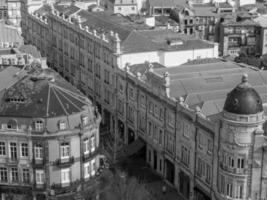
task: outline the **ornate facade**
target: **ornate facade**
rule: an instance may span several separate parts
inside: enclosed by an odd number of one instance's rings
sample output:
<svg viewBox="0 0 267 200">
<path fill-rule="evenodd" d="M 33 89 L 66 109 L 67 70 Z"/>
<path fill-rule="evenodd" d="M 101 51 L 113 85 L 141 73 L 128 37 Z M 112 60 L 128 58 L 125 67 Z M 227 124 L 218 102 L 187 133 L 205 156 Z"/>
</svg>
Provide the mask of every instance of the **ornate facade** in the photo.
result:
<svg viewBox="0 0 267 200">
<path fill-rule="evenodd" d="M 1 73 L 4 77 L 1 76 L 1 80 L 6 79 L 4 88 L 1 92 L 0 125 L 0 183 L 2 199 L 6 199 L 7 196 L 14 195 L 24 195 L 28 199 L 46 199 L 50 196 L 72 191 L 76 192 L 77 186 L 85 187 L 89 180 L 94 177 L 99 166 L 99 126 L 101 118 L 91 101 L 52 70 L 48 69 L 41 69 L 34 65 L 27 65 L 29 66 L 15 71 L 16 67 L 8 66 Z M 9 81 L 8 76 L 13 78 Z"/>
</svg>

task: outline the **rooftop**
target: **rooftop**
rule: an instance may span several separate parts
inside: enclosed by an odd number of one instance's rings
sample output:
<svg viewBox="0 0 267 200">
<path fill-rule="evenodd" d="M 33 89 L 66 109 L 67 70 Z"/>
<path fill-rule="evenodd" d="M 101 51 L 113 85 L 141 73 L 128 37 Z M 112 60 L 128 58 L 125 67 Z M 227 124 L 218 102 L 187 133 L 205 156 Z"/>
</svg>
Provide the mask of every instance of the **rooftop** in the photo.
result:
<svg viewBox="0 0 267 200">
<path fill-rule="evenodd" d="M 19 32 L 17 28 L 10 26 L 6 25 L 4 20 L 0 20 L 0 43 L 5 43 L 7 42 L 12 43 L 16 43 L 21 44 L 23 43 L 23 39 Z"/>
<path fill-rule="evenodd" d="M 169 72 L 170 82 L 170 97 L 177 99 L 183 97 L 185 101 L 191 108 L 200 107 L 203 113 L 207 116 L 211 116 L 222 111 L 227 94 L 229 92 L 240 82 L 243 73 L 248 74 L 250 84 L 260 95 L 263 103 L 267 104 L 267 71 L 260 71 L 254 68 L 223 60 L 214 59 L 213 63 L 211 60 L 206 63 L 196 63 L 166 68 L 154 68 L 154 73 L 162 77 L 165 72 Z"/>
<path fill-rule="evenodd" d="M 186 5 L 186 1 L 184 0 L 163 0 L 165 1 L 159 0 L 148 0 L 149 5 L 153 7 L 173 7 Z"/>
<path fill-rule="evenodd" d="M 91 102 L 84 96 L 73 86 L 64 80 L 60 75 L 49 69 L 43 69 L 35 67 L 19 70 L 13 67 L 9 67 L 0 73 L 0 76 L 6 76 L 2 80 L 0 77 L 0 81 L 5 80 L 5 83 L 0 85 L 6 85 L 8 86 L 1 98 L 0 115 L 19 117 L 55 117 L 68 115 L 82 111 L 84 106 Z M 12 76 L 7 76 L 6 73 L 16 74 Z"/>
</svg>

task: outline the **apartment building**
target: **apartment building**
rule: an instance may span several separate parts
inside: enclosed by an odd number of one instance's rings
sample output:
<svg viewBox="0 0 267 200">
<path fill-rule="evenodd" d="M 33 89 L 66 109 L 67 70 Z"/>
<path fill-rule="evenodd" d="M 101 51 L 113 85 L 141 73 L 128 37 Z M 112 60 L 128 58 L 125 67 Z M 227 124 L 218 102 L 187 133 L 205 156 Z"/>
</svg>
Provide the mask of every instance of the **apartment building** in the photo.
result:
<svg viewBox="0 0 267 200">
<path fill-rule="evenodd" d="M 20 12 L 21 6 L 21 1 L 19 0 L 5 0 L 7 5 L 8 13 L 8 18 L 11 23 L 16 26 L 20 26 L 21 24 L 20 25 L 21 19 L 21 10 Z"/>
<path fill-rule="evenodd" d="M 267 91 L 265 80 L 267 73 L 245 65 L 240 65 L 222 60 L 208 60 L 196 61 L 177 67 L 166 68 L 158 63 L 146 63 L 127 66 L 118 73 L 118 100 L 117 104 L 118 122 L 118 140 L 128 144 L 128 148 L 133 148 L 137 151 L 144 146 L 135 144 L 142 142 L 145 147 L 145 159 L 153 169 L 175 187 L 184 199 L 257 199 L 264 198 L 267 193 L 263 171 L 266 164 L 265 154 L 262 149 L 265 143 L 265 130 L 264 109 L 265 95 Z"/>
<path fill-rule="evenodd" d="M 221 55 L 224 56 L 230 55 L 231 56 L 237 56 L 241 53 L 244 53 L 246 55 L 260 55 L 260 36 L 261 32 L 260 25 L 252 20 L 250 19 L 246 19 L 241 21 L 232 20 L 221 23 L 220 28 L 220 45 L 219 45 Z"/>
<path fill-rule="evenodd" d="M 4 48 L 17 47 L 23 44 L 23 39 L 20 34 L 20 33 L 17 28 L 14 27 L 6 24 L 4 20 L 3 20 L 1 21 L 0 22 L 0 48 Z"/>
<path fill-rule="evenodd" d="M 36 62 L 30 63 L 30 60 L 23 54 L 15 54 L 12 50 L 9 55 L 4 51 L 0 58 L 1 62 L 0 83 L 1 87 L 0 132 L 0 183 L 2 199 L 14 198 L 18 199 L 23 197 L 27 199 L 47 199 L 53 196 L 66 192 L 75 192 L 78 186 L 86 187 L 96 174 L 99 164 L 99 126 L 101 118 L 91 101 L 70 84 L 64 80 L 61 76 L 50 69 L 46 68 L 40 68 L 41 63 Z"/>
<path fill-rule="evenodd" d="M 32 14 L 25 12 L 25 19 L 22 20 L 22 33 L 26 43 L 30 43 L 36 46 L 40 50 L 42 55 L 47 57 L 48 65 L 57 71 L 64 77 L 86 94 L 98 107 L 103 118 L 102 122 L 103 132 L 109 132 L 114 133 L 116 126 L 116 92 L 117 87 L 116 82 L 116 74 L 118 69 L 124 68 L 126 63 L 134 64 L 144 62 L 148 60 L 158 62 L 164 65 L 169 66 L 186 62 L 191 59 L 218 57 L 218 47 L 216 44 L 189 37 L 175 33 L 171 31 L 156 31 L 150 30 L 146 25 L 133 22 L 127 18 L 120 15 L 111 14 L 107 12 L 88 12 L 73 6 L 65 8 L 55 4 L 54 7 L 44 6 Z"/>
</svg>

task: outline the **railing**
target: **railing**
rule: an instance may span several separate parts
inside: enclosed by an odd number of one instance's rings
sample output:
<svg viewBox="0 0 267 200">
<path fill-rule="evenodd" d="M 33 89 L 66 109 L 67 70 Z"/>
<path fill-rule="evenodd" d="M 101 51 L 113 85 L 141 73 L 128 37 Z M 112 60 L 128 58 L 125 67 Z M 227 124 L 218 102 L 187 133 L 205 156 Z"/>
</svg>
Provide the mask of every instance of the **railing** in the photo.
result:
<svg viewBox="0 0 267 200">
<path fill-rule="evenodd" d="M 65 158 L 60 158 L 55 161 L 54 164 L 55 165 L 59 167 L 67 167 L 73 164 L 74 162 L 74 157 L 72 156 L 73 157 Z"/>
<path fill-rule="evenodd" d="M 99 148 L 97 148 L 92 152 L 90 152 L 83 155 L 83 162 L 85 162 L 96 156 L 100 151 L 99 152 Z"/>
<path fill-rule="evenodd" d="M 33 168 L 42 168 L 43 167 L 45 163 L 44 159 L 37 159 L 33 158 L 32 163 Z"/>
<path fill-rule="evenodd" d="M 7 157 L 6 159 L 6 163 L 9 164 L 18 164 L 19 163 L 19 159 L 17 158 L 13 158 Z"/>
</svg>

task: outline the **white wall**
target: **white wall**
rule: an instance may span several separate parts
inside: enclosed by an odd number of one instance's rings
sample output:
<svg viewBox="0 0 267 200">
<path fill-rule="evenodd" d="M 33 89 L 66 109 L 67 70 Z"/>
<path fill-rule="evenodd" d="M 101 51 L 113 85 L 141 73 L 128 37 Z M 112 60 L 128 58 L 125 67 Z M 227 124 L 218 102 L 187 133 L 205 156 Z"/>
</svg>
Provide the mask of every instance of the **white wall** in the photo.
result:
<svg viewBox="0 0 267 200">
<path fill-rule="evenodd" d="M 135 5 L 115 5 L 114 8 L 114 13 L 119 13 L 123 15 L 137 14 L 138 12 L 137 6 Z M 133 6 L 134 10 L 132 10 L 132 8 Z M 120 11 L 119 9 L 120 7 Z"/>
<path fill-rule="evenodd" d="M 255 4 L 256 2 L 256 0 L 239 0 L 240 7 L 241 6 L 251 4 Z"/>
<path fill-rule="evenodd" d="M 217 58 L 218 56 L 218 46 L 216 43 L 213 49 L 213 47 L 205 49 L 199 49 L 179 51 L 165 51 L 136 53 L 126 54 L 121 55 L 121 57 L 118 63 L 120 68 L 124 68 L 126 63 L 130 63 L 131 65 L 136 64 L 143 63 L 146 61 L 153 62 L 157 62 L 167 67 L 176 66 L 188 62 L 189 58 L 191 60 L 201 58 Z"/>
</svg>

